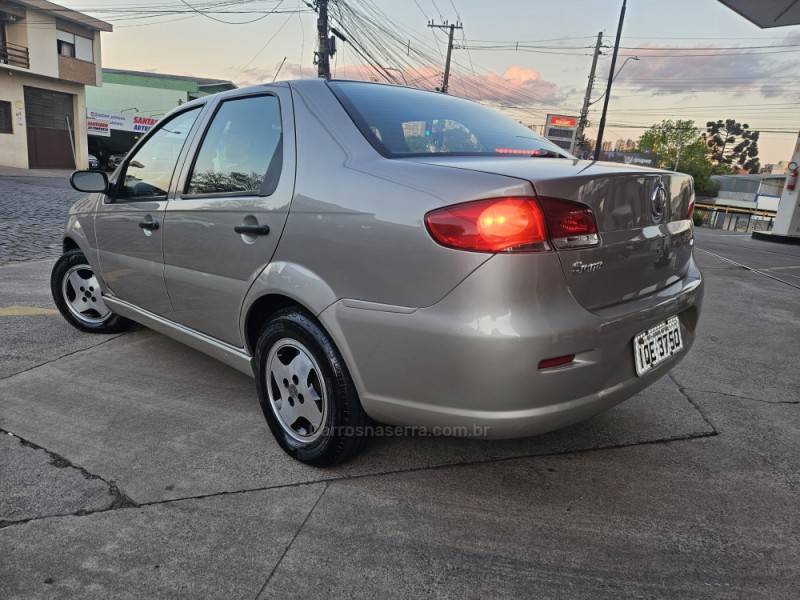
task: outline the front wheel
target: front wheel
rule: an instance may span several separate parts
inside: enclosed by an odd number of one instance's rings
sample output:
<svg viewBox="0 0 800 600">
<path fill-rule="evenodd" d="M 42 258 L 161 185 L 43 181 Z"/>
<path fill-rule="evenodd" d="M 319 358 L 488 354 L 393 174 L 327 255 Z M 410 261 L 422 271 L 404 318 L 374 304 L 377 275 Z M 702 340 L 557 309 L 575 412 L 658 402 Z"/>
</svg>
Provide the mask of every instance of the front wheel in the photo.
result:
<svg viewBox="0 0 800 600">
<path fill-rule="evenodd" d="M 348 371 L 338 351 L 327 334 L 315 320 L 299 310 L 287 310 L 279 313 L 267 323 L 258 341 L 255 354 L 257 391 L 263 413 L 276 440 L 289 455 L 305 463 L 322 467 L 332 466 L 353 457 L 363 449 L 367 440 L 366 429 L 369 419 L 363 410 Z"/>
<path fill-rule="evenodd" d="M 130 327 L 130 321 L 113 313 L 104 302 L 98 280 L 87 260 L 80 250 L 71 250 L 62 255 L 54 265 L 51 275 L 51 290 L 54 301 L 62 316 L 72 325 L 82 331 L 96 333 L 113 333 L 122 331 Z"/>
</svg>

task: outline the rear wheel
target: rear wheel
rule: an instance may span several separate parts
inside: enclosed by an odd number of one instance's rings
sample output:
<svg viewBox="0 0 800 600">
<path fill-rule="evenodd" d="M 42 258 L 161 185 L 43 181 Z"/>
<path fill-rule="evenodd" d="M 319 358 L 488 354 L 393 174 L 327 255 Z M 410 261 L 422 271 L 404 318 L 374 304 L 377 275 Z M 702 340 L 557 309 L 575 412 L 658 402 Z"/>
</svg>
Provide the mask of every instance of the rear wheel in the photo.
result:
<svg viewBox="0 0 800 600">
<path fill-rule="evenodd" d="M 363 410 L 348 371 L 332 341 L 316 321 L 301 311 L 289 309 L 279 313 L 267 323 L 256 345 L 256 377 L 259 400 L 266 420 L 276 440 L 289 455 L 303 462 L 321 467 L 332 466 L 351 458 L 363 449 L 367 440 L 365 428 L 369 420 Z"/>
<path fill-rule="evenodd" d="M 71 250 L 62 255 L 55 264 L 51 274 L 51 290 L 54 301 L 61 314 L 71 325 L 83 331 L 97 333 L 112 333 L 125 330 L 131 325 L 130 321 L 113 313 L 104 302 L 98 280 L 87 260 L 80 250 Z"/>
</svg>

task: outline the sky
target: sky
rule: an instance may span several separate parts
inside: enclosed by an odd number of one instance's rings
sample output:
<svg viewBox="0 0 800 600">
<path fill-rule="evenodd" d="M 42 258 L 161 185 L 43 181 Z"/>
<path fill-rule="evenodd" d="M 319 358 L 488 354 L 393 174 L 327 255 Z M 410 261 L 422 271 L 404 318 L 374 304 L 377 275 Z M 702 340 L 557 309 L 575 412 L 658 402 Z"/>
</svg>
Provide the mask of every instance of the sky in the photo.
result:
<svg viewBox="0 0 800 600">
<path fill-rule="evenodd" d="M 490 102 L 526 124 L 542 125 L 548 112 L 577 115 L 583 102 L 596 34 L 603 32 L 605 44 L 612 47 L 622 0 L 338 0 L 354 39 L 364 48 L 392 51 L 381 63 L 385 74 L 425 88 L 440 83 L 447 32 L 427 27 L 427 20 L 461 22 L 464 29 L 456 31 L 450 92 Z M 605 140 L 637 139 L 647 126 L 665 119 L 692 119 L 703 128 L 708 120 L 732 118 L 763 131 L 759 144 L 762 165 L 789 159 L 800 127 L 799 103 L 800 27 L 761 30 L 715 0 L 629 0 L 617 68 L 630 57 L 613 85 Z M 316 17 L 303 0 L 63 0 L 59 3 L 113 23 L 115 32 L 103 34 L 103 66 L 228 79 L 242 86 L 272 80 L 283 61 L 277 79 L 316 76 L 312 62 L 316 41 Z M 358 54 L 355 44 L 340 42 L 332 68 L 338 78 L 377 77 Z M 609 69 L 611 47 L 599 60 L 590 122 L 597 125 Z M 369 18 L 373 28 L 362 25 Z"/>
</svg>

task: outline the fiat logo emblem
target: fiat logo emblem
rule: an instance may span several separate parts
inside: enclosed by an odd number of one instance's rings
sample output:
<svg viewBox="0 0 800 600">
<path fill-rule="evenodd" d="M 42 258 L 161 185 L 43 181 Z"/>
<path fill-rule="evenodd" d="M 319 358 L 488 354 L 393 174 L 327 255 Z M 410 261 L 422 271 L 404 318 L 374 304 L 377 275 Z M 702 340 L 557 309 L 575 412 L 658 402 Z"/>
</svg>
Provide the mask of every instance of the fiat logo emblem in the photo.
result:
<svg viewBox="0 0 800 600">
<path fill-rule="evenodd" d="M 658 223 L 662 222 L 666 211 L 667 201 L 667 195 L 663 185 L 659 183 L 654 190 L 651 196 L 651 211 L 654 222 Z"/>
</svg>

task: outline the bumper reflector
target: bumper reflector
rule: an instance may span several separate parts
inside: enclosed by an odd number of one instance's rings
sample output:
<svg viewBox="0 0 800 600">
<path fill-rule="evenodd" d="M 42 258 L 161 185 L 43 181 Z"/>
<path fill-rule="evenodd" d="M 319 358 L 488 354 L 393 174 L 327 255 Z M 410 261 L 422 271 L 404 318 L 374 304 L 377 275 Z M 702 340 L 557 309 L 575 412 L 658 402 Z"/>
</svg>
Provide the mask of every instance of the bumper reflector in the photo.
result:
<svg viewBox="0 0 800 600">
<path fill-rule="evenodd" d="M 573 362 L 576 354 L 570 354 L 568 355 L 561 356 L 540 360 L 538 367 L 541 370 L 565 365 Z"/>
</svg>

